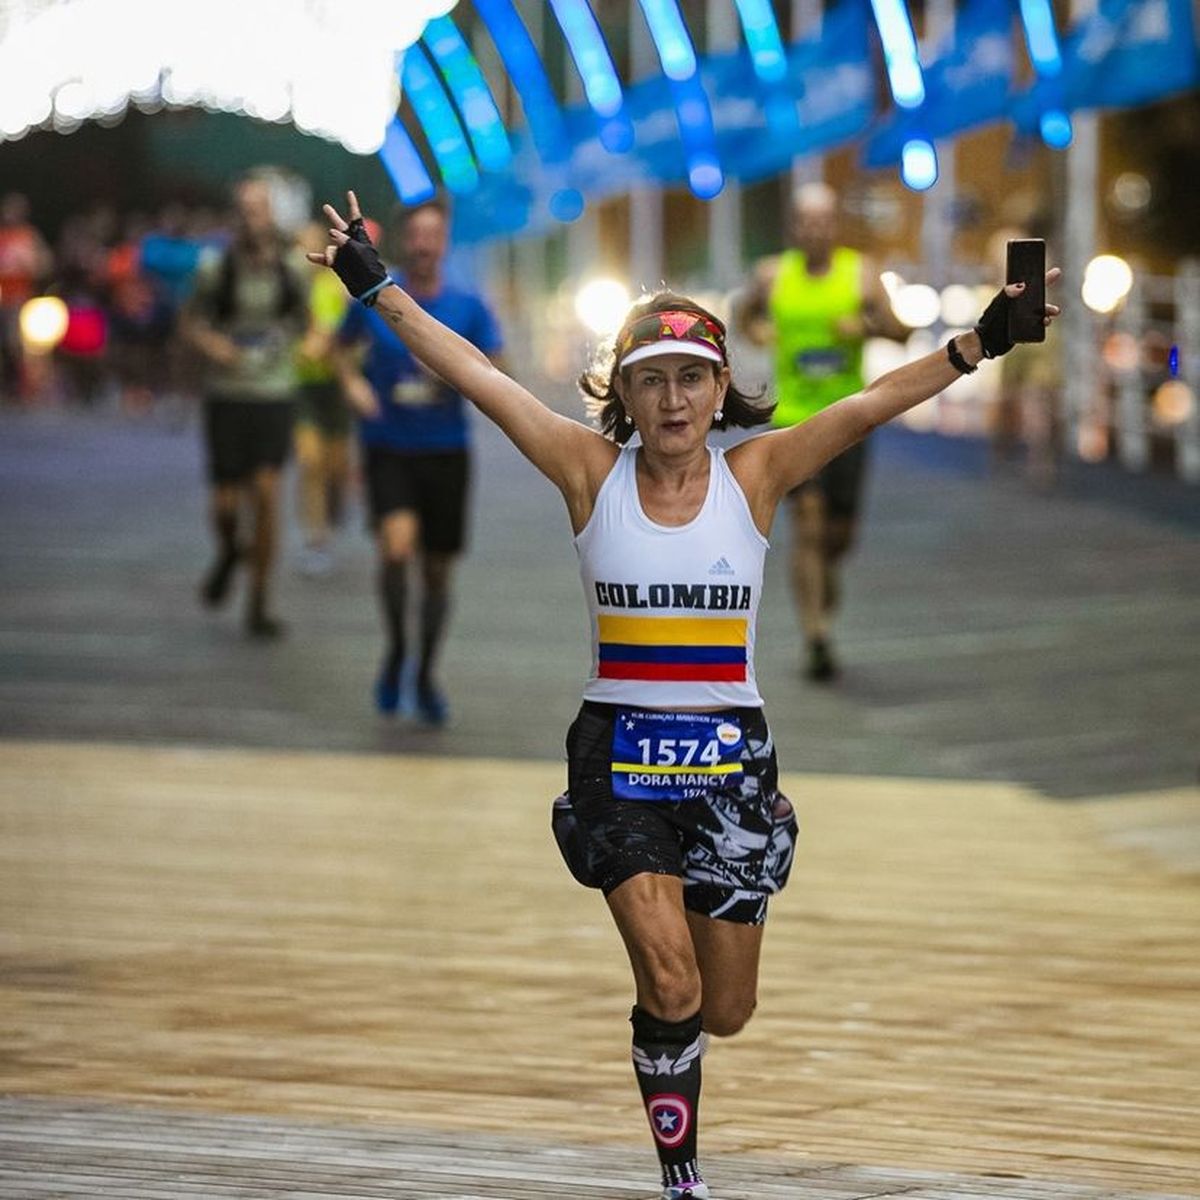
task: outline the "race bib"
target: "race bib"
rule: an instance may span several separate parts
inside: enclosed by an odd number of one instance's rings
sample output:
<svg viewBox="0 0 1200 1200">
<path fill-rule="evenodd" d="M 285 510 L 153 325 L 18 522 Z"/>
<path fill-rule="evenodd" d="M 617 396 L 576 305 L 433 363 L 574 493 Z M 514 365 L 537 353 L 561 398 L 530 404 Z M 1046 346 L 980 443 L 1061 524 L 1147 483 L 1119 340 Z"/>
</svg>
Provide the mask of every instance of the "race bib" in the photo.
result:
<svg viewBox="0 0 1200 1200">
<path fill-rule="evenodd" d="M 847 372 L 849 365 L 848 357 L 845 350 L 835 346 L 804 350 L 796 354 L 794 361 L 796 371 L 813 379 L 820 379 Z"/>
<path fill-rule="evenodd" d="M 392 388 L 392 402 L 399 407 L 427 407 L 437 402 L 439 398 L 439 387 L 436 381 L 426 376 L 415 376 L 398 381 Z"/>
<path fill-rule="evenodd" d="M 720 787 L 739 782 L 743 773 L 741 757 L 745 737 L 739 724 L 722 713 L 678 713 L 619 710 L 615 717 L 612 750 L 612 787 L 614 797 L 627 800 L 676 801 L 700 798 Z"/>
</svg>

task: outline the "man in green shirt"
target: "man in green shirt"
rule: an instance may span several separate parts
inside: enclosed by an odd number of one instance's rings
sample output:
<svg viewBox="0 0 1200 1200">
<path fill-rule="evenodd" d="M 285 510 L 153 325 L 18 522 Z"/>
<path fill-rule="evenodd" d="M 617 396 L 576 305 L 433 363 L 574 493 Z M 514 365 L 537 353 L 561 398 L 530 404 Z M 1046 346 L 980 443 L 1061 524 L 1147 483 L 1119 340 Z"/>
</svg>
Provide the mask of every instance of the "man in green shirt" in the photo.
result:
<svg viewBox="0 0 1200 1200">
<path fill-rule="evenodd" d="M 837 245 L 837 195 L 826 184 L 809 183 L 796 190 L 792 213 L 792 248 L 759 263 L 737 311 L 737 322 L 745 337 L 774 349 L 777 408 L 772 419 L 777 426 L 793 426 L 863 387 L 862 358 L 864 339 L 869 336 L 905 340 L 910 330 L 896 318 L 875 267 L 862 253 Z M 817 682 L 833 680 L 838 670 L 831 650 L 831 626 L 840 596 L 839 563 L 854 541 L 866 452 L 865 440 L 844 453 L 790 494 L 793 524 L 792 581 L 806 642 L 806 675 Z"/>
<path fill-rule="evenodd" d="M 251 573 L 246 628 L 251 637 L 274 638 L 283 633 L 283 624 L 268 612 L 268 589 L 278 548 L 281 518 L 281 472 L 291 446 L 297 381 L 297 347 L 307 325 L 308 270 L 301 256 L 276 227 L 269 182 L 252 176 L 237 183 L 234 194 L 236 222 L 233 239 L 224 251 L 200 261 L 195 288 L 182 314 L 181 333 L 203 358 L 206 439 L 211 490 L 211 519 L 218 554 L 201 587 L 201 600 L 212 608 L 225 601 L 237 566 L 245 557 Z M 253 528 L 247 551 L 242 548 L 238 528 L 243 503 L 252 511 Z"/>
</svg>

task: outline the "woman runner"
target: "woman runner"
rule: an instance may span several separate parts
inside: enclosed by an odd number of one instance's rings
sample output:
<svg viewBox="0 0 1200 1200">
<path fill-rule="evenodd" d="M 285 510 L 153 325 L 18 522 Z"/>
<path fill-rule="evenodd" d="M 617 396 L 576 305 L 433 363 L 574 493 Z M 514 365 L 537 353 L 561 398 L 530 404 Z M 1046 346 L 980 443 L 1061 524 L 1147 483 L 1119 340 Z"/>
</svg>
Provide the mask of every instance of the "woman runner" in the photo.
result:
<svg viewBox="0 0 1200 1200">
<path fill-rule="evenodd" d="M 476 405 L 561 492 L 568 509 L 592 620 L 593 664 L 580 711 L 567 734 L 568 792 L 554 804 L 554 830 L 575 878 L 602 890 L 627 950 L 635 979 L 632 1061 L 662 1167 L 663 1200 L 708 1200 L 697 1158 L 697 1118 L 705 1037 L 738 1033 L 755 1009 L 759 955 L 768 898 L 786 883 L 796 825 L 790 804 L 778 793 L 775 754 L 754 676 L 754 635 L 768 531 L 781 498 L 868 432 L 944 389 L 983 359 L 1007 352 L 1007 305 L 1022 285 L 1010 285 L 991 302 L 975 329 L 819 412 L 801 425 L 762 434 L 725 451 L 708 445 L 709 430 L 766 423 L 770 409 L 752 404 L 731 382 L 722 323 L 685 297 L 664 293 L 634 306 L 617 337 L 612 367 L 581 380 L 599 414 L 599 432 L 553 412 L 463 339 L 431 317 L 389 278 L 366 234 L 356 197 L 349 192 L 347 220 L 327 204 L 331 244 L 309 259 L 334 269 L 352 295 L 376 309 L 417 358 Z M 1060 310 L 1046 306 L 1046 324 Z"/>
</svg>

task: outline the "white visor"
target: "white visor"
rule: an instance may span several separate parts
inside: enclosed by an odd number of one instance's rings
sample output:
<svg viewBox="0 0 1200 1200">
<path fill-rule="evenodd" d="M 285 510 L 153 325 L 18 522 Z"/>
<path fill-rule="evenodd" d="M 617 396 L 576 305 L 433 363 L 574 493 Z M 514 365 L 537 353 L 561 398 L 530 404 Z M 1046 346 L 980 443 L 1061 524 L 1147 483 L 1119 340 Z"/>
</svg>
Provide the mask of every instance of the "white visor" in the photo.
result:
<svg viewBox="0 0 1200 1200">
<path fill-rule="evenodd" d="M 658 341 L 640 346 L 628 352 L 619 362 L 618 370 L 653 357 L 672 355 L 685 355 L 719 363 L 725 362 L 720 353 L 711 345 L 703 342 L 670 338 L 665 338 Z"/>
</svg>

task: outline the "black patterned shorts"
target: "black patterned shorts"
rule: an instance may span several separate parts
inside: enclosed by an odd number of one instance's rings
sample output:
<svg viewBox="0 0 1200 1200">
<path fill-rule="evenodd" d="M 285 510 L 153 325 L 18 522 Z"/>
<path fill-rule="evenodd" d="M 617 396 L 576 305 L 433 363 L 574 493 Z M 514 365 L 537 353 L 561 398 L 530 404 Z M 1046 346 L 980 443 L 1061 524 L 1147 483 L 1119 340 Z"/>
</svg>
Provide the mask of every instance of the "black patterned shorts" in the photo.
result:
<svg viewBox="0 0 1200 1200">
<path fill-rule="evenodd" d="M 567 736 L 568 790 L 553 803 L 552 826 L 567 866 L 578 881 L 608 894 L 634 875 L 647 872 L 682 877 L 686 909 L 707 916 L 756 926 L 765 920 L 768 899 L 786 884 L 794 853 L 797 825 L 792 805 L 778 790 L 777 765 L 772 739 L 761 708 L 731 709 L 727 716 L 741 726 L 745 737 L 741 779 L 702 798 L 675 802 L 623 800 L 612 796 L 613 724 L 617 706 L 585 701 Z"/>
</svg>

